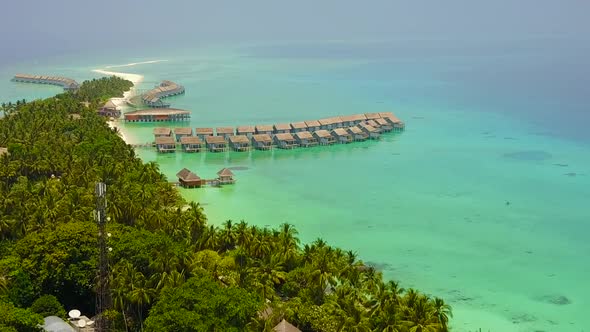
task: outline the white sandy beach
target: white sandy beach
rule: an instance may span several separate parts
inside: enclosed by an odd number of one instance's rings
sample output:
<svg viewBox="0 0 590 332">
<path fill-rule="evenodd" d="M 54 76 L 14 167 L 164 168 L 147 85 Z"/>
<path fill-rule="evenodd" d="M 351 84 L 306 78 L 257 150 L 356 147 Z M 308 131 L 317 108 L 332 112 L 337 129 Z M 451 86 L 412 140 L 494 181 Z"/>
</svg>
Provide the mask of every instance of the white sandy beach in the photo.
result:
<svg viewBox="0 0 590 332">
<path fill-rule="evenodd" d="M 120 108 L 124 108 L 128 107 L 127 102 L 128 98 L 132 97 L 135 90 L 139 84 L 143 81 L 144 77 L 143 75 L 120 72 L 109 71 L 102 69 L 94 69 L 93 72 L 99 73 L 104 75 L 121 77 L 122 78 L 131 81 L 134 85 L 130 90 L 124 93 L 124 97 L 120 98 L 111 98 L 111 101 Z M 116 126 L 117 119 L 114 121 L 107 121 L 108 125 L 112 128 L 118 128 L 120 136 L 128 143 L 129 142 L 125 134 L 121 129 L 121 128 Z M 128 65 L 121 65 L 124 66 L 130 66 Z M 114 65 L 109 67 L 115 67 Z"/>
</svg>

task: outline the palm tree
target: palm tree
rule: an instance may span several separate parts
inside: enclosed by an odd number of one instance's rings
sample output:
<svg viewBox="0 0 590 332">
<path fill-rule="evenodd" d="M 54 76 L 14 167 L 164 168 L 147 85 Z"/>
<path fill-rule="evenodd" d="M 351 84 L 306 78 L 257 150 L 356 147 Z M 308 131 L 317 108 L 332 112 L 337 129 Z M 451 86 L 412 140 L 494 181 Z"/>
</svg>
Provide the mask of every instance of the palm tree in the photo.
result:
<svg viewBox="0 0 590 332">
<path fill-rule="evenodd" d="M 452 317 L 452 311 L 451 306 L 447 304 L 440 298 L 436 297 L 433 304 L 434 314 L 437 318 L 439 323 L 441 326 L 441 332 L 448 332 L 448 325 L 449 317 L 453 318 Z"/>
</svg>

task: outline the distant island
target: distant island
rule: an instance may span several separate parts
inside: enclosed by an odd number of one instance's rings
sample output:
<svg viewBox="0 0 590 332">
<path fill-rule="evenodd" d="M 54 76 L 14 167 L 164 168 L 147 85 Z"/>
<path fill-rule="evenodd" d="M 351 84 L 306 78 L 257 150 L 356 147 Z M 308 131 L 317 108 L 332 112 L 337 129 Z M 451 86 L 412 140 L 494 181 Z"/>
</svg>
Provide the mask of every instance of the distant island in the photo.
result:
<svg viewBox="0 0 590 332">
<path fill-rule="evenodd" d="M 5 117 L 0 119 L 0 331 L 39 331 L 45 317 L 52 315 L 67 321 L 67 311 L 77 309 L 91 321 L 107 322 L 110 331 L 391 331 L 410 332 L 449 331 L 450 307 L 442 299 L 404 288 L 396 281 L 384 281 L 380 271 L 358 259 L 357 253 L 330 246 L 321 239 L 301 244 L 295 227 L 285 223 L 276 228 L 263 228 L 229 220 L 219 227 L 207 223 L 207 217 L 198 202 L 186 202 L 160 171 L 156 163 L 144 163 L 97 111 L 109 98 L 120 97 L 133 86 L 132 82 L 115 77 L 84 81 L 77 89 L 42 100 L 1 104 Z M 106 184 L 109 258 L 109 310 L 95 312 L 95 287 L 98 261 L 97 226 L 92 215 L 95 208 L 95 185 L 98 181 Z"/>
</svg>

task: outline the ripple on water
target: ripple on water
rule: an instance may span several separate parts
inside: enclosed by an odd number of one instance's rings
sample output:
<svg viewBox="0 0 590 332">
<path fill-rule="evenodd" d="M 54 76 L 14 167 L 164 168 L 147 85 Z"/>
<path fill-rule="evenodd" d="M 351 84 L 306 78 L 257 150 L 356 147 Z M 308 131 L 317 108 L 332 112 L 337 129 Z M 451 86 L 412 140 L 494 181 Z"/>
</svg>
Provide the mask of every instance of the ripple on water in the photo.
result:
<svg viewBox="0 0 590 332">
<path fill-rule="evenodd" d="M 543 161 L 552 158 L 551 154 L 545 151 L 537 150 L 527 150 L 523 151 L 520 151 L 508 153 L 503 154 L 503 157 L 510 159 L 522 161 Z"/>
<path fill-rule="evenodd" d="M 247 170 L 250 168 L 246 166 L 234 166 L 232 167 L 228 167 L 228 169 L 236 171 L 240 171 Z"/>
</svg>

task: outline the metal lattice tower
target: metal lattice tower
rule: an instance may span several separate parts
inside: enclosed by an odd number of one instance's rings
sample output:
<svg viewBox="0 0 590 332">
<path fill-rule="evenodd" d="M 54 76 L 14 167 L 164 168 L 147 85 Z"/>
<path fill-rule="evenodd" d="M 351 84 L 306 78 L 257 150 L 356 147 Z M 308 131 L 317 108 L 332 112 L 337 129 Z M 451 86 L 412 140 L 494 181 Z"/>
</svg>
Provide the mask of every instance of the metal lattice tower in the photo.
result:
<svg viewBox="0 0 590 332">
<path fill-rule="evenodd" d="M 106 183 L 97 183 L 95 187 L 96 206 L 95 217 L 98 227 L 98 241 L 99 257 L 96 294 L 96 310 L 97 318 L 95 324 L 95 331 L 100 332 L 109 331 L 108 320 L 102 315 L 105 311 L 111 308 L 109 280 L 108 261 L 107 235 L 106 232 Z"/>
</svg>

